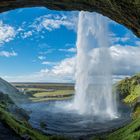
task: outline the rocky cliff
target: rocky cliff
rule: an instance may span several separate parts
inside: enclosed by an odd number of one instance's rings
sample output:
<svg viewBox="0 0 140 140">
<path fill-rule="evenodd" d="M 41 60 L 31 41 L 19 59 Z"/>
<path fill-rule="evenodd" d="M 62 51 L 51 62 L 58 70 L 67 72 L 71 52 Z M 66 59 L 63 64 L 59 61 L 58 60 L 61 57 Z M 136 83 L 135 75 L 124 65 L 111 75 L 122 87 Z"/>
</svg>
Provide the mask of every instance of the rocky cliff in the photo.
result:
<svg viewBox="0 0 140 140">
<path fill-rule="evenodd" d="M 133 33 L 139 37 L 140 37 L 140 0 L 1 0 L 0 3 L 0 12 L 4 12 L 10 10 L 18 8 L 29 7 L 35 7 L 39 6 L 46 7 L 53 10 L 77 10 L 94 11 L 102 14 L 121 24 L 122 24 L 128 28 L 133 31 Z"/>
<path fill-rule="evenodd" d="M 9 83 L 1 78 L 0 79 L 0 92 L 1 92 L 5 94 L 7 94 L 15 101 L 17 96 L 18 96 L 19 91 L 13 86 Z"/>
<path fill-rule="evenodd" d="M 140 74 L 137 74 L 131 77 L 127 78 L 126 78 L 122 80 L 117 84 L 116 88 L 117 94 L 118 92 L 120 96 L 122 101 L 128 105 L 130 105 L 133 109 L 132 118 L 135 118 L 133 119 L 140 117 Z"/>
</svg>

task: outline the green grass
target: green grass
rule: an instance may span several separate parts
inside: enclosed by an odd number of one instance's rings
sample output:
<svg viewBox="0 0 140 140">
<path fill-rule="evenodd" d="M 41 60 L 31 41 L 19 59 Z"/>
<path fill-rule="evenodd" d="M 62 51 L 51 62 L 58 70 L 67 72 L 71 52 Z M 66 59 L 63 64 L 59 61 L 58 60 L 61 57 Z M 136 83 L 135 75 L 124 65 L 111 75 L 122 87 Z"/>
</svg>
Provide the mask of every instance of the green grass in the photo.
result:
<svg viewBox="0 0 140 140">
<path fill-rule="evenodd" d="M 30 87 L 29 88 L 27 87 L 25 88 L 23 88 L 25 92 L 23 93 L 28 96 L 25 97 L 27 98 L 31 101 L 36 102 L 40 102 L 54 100 L 64 100 L 72 98 L 72 97 L 74 94 L 74 89 L 65 88 L 64 90 L 64 88 L 60 89 L 61 88 L 55 89 L 56 88 L 55 86 L 53 90 L 53 88 L 51 89 L 36 88 Z"/>
<path fill-rule="evenodd" d="M 31 100 L 29 101 L 36 102 L 42 102 L 51 101 L 55 101 L 68 100 L 72 98 L 73 97 L 65 97 L 57 98 L 59 97 L 53 98 L 55 97 L 51 98 L 31 98 L 33 97 L 29 98 Z"/>
<path fill-rule="evenodd" d="M 72 90 L 54 90 L 56 91 L 42 92 L 38 92 L 33 95 L 34 97 L 38 97 L 51 96 L 58 96 L 61 95 L 59 96 L 63 95 L 61 96 L 66 95 L 72 94 L 75 92 Z"/>
<path fill-rule="evenodd" d="M 36 88 L 25 88 L 25 91 L 35 91 L 35 92 L 40 91 L 46 91 L 46 89 Z M 29 92 L 27 92 L 27 93 L 28 93 Z"/>
<path fill-rule="evenodd" d="M 118 130 L 112 133 L 105 138 L 107 140 L 139 140 L 140 138 L 140 118 L 137 118 L 137 119 L 133 121 L 129 124 L 122 128 L 121 128 Z"/>
<path fill-rule="evenodd" d="M 117 84 L 116 88 L 119 93 L 123 98 L 124 102 L 127 104 L 135 104 L 139 98 L 140 96 L 140 82 L 139 84 L 140 78 L 140 74 L 138 74 L 129 78 L 127 78 L 123 80 L 122 80 Z"/>
</svg>

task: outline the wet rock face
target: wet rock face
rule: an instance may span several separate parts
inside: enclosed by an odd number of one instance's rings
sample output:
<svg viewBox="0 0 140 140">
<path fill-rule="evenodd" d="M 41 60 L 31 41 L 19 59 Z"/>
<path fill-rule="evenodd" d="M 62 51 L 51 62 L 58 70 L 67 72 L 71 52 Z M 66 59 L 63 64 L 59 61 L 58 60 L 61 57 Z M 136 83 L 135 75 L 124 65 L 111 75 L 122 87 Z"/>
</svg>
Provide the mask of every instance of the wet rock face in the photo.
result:
<svg viewBox="0 0 140 140">
<path fill-rule="evenodd" d="M 46 7 L 53 10 L 77 10 L 94 11 L 102 14 L 121 24 L 125 25 L 128 28 L 133 31 L 133 33 L 139 37 L 140 37 L 140 0 L 1 0 L 0 3 L 0 12 L 2 12 L 18 8 L 28 7 L 32 7 L 41 6 Z"/>
<path fill-rule="evenodd" d="M 28 112 L 21 108 L 16 105 L 9 96 L 8 94 L 4 94 L 4 93 L 0 91 L 0 106 L 3 106 L 5 109 L 6 110 L 12 114 L 19 120 L 24 120 L 28 121 L 29 119 L 29 117 Z"/>
</svg>

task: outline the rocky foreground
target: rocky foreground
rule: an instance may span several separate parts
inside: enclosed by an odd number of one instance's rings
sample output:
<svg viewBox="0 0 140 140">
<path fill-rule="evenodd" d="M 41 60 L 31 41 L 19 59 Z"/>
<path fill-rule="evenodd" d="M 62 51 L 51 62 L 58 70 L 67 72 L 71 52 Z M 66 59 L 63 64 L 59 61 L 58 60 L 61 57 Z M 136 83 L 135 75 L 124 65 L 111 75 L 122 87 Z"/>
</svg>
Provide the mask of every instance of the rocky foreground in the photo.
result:
<svg viewBox="0 0 140 140">
<path fill-rule="evenodd" d="M 0 140 L 53 140 L 51 139 L 58 140 L 64 140 L 64 138 L 60 137 L 47 136 L 43 134 L 37 130 L 33 129 L 28 122 L 29 117 L 28 112 L 27 112 L 21 108 L 19 108 L 11 98 L 10 96 L 13 95 L 19 94 L 19 93 L 16 88 L 15 88 L 7 82 L 2 79 L 0 79 Z M 15 96 L 17 100 L 19 96 L 19 95 Z"/>
</svg>

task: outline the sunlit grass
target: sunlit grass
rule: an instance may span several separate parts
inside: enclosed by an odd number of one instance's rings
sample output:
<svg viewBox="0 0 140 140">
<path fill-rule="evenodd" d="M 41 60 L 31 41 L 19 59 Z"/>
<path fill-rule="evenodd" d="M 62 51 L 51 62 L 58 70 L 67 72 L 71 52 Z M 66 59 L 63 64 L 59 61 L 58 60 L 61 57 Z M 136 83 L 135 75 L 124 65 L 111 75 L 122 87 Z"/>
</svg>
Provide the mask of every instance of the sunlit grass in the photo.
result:
<svg viewBox="0 0 140 140">
<path fill-rule="evenodd" d="M 38 92 L 33 95 L 33 96 L 38 97 L 52 96 L 59 96 L 63 95 L 61 96 L 65 95 L 74 94 L 74 90 L 56 90 L 54 91 L 42 92 Z"/>
<path fill-rule="evenodd" d="M 67 100 L 72 99 L 71 95 L 70 97 L 64 97 L 58 98 L 60 97 L 47 98 L 31 98 L 33 97 L 29 98 L 32 102 L 39 102 L 52 101 L 56 101 Z"/>
<path fill-rule="evenodd" d="M 54 100 L 64 100 L 71 99 L 73 96 L 75 92 L 74 89 L 74 87 L 66 85 L 66 88 L 65 85 L 61 84 L 46 84 L 46 88 L 45 85 L 45 84 L 39 86 L 39 85 L 34 84 L 34 85 L 30 86 L 32 85 L 28 86 L 30 87 L 23 85 L 23 88 L 21 84 L 19 89 L 22 89 L 23 92 L 21 92 L 25 95 L 27 95 L 26 98 L 33 102 L 40 102 Z"/>
</svg>

